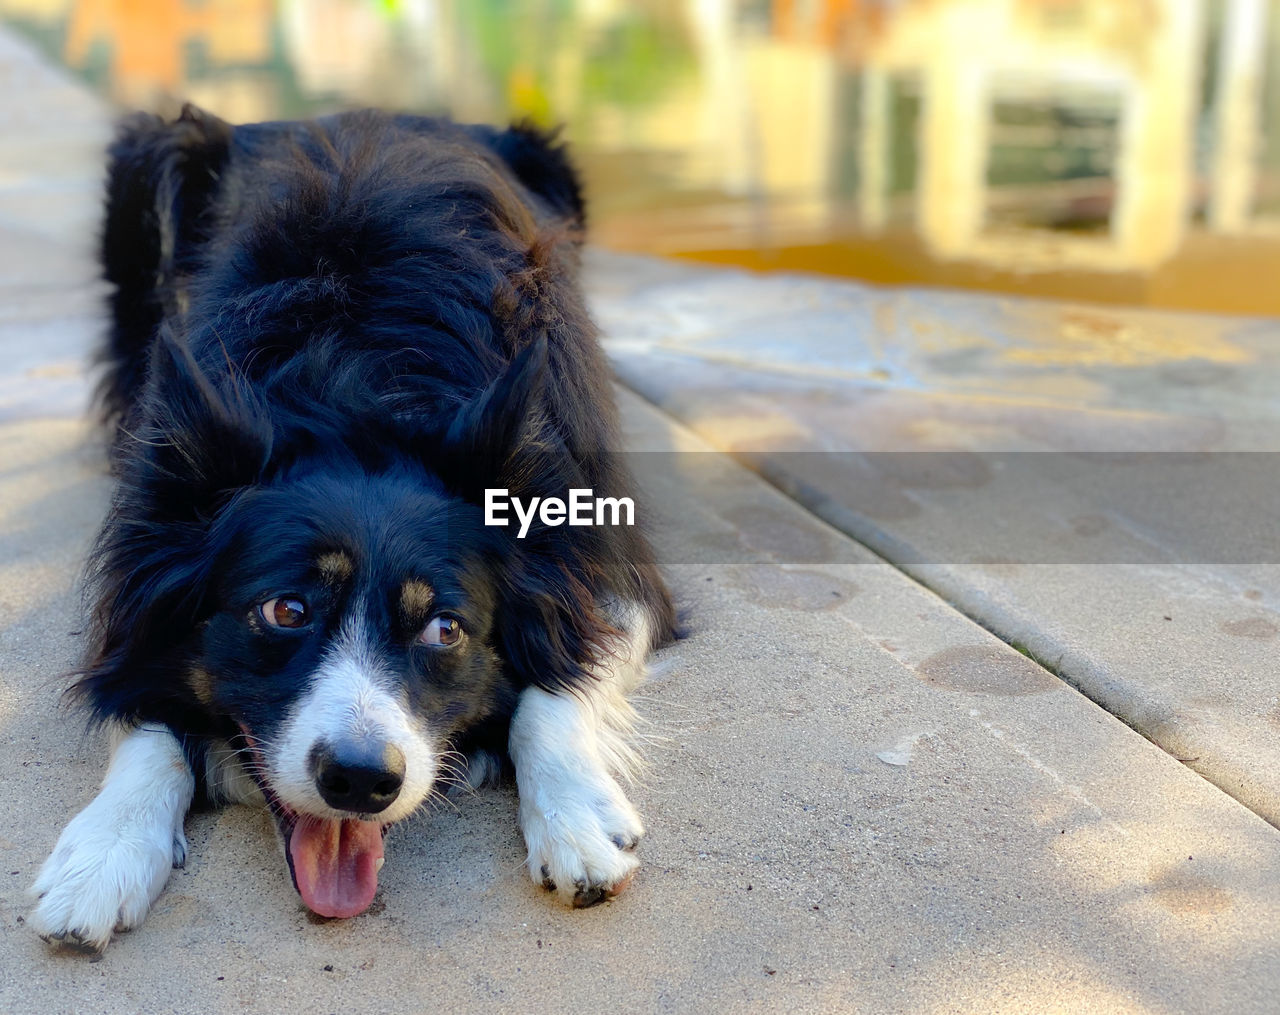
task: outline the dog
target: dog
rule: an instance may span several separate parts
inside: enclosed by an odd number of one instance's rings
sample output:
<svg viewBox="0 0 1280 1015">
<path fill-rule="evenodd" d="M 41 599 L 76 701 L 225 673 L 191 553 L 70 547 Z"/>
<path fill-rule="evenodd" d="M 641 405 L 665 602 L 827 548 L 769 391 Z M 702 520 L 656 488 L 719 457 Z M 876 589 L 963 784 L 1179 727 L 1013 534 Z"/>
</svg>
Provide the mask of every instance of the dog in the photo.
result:
<svg viewBox="0 0 1280 1015">
<path fill-rule="evenodd" d="M 186 851 L 184 817 L 193 804 L 259 803 L 273 815 L 290 877 L 305 906 L 324 917 L 354 917 L 373 902 L 387 829 L 421 810 L 452 784 L 475 786 L 513 769 L 530 877 L 569 905 L 587 906 L 619 893 L 634 875 L 643 824 L 622 788 L 636 761 L 627 693 L 642 677 L 648 655 L 677 634 L 671 599 L 641 528 L 624 524 L 570 525 L 544 511 L 523 529 L 485 523 L 486 491 L 531 501 L 586 490 L 620 501 L 635 492 L 622 460 L 610 378 L 576 278 L 585 210 L 578 176 L 555 136 L 523 123 L 504 129 L 371 110 L 302 121 L 235 125 L 188 105 L 175 120 L 140 113 L 124 120 L 110 149 L 102 257 L 112 307 L 100 394 L 117 488 L 86 572 L 91 614 L 86 658 L 69 693 L 114 734 L 113 754 L 100 793 L 66 826 L 34 884 L 33 929 L 50 942 L 100 954 L 115 932 L 138 926 Z"/>
</svg>

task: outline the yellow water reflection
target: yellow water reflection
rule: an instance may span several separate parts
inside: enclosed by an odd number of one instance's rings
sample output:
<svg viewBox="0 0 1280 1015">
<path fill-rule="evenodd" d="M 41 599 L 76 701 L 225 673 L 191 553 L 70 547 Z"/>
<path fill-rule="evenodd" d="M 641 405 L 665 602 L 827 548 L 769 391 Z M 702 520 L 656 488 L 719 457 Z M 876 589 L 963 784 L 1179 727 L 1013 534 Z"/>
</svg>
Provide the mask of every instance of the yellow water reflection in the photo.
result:
<svg viewBox="0 0 1280 1015">
<path fill-rule="evenodd" d="M 896 283 L 919 282 L 1165 306 L 1280 313 L 1280 0 L 529 0 L 0 0 L 0 16 L 122 104 L 154 107 L 188 97 L 234 120 L 270 118 L 373 103 L 494 121 L 527 114 L 545 123 L 564 121 L 588 173 L 597 240 L 608 246 L 766 268 L 802 268 Z"/>
</svg>

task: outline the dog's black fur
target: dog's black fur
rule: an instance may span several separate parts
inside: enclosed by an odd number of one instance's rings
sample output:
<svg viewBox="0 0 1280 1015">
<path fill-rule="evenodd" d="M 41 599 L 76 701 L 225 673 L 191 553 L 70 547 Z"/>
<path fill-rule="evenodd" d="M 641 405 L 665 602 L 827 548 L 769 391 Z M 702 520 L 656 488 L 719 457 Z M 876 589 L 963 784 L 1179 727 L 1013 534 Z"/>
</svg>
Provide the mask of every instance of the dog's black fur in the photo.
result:
<svg viewBox="0 0 1280 1015">
<path fill-rule="evenodd" d="M 480 523 L 482 489 L 506 486 L 514 496 L 555 495 L 580 486 L 611 497 L 634 495 L 622 465 L 608 374 L 576 280 L 584 201 L 573 169 L 551 137 L 525 125 L 503 130 L 366 110 L 306 122 L 232 126 L 189 106 L 175 122 L 141 114 L 125 121 L 111 150 L 102 261 L 114 290 L 101 399 L 115 432 L 112 462 L 120 484 L 90 563 L 95 619 L 88 659 L 75 689 L 98 719 L 163 723 L 178 735 L 199 778 L 206 744 L 247 731 L 265 739 L 313 668 L 351 595 L 375 600 L 370 622 L 396 655 L 396 674 L 414 706 L 458 748 L 500 748 L 516 697 L 524 687 L 580 689 L 612 634 L 608 602 L 641 603 L 660 643 L 674 634 L 671 603 L 644 538 L 635 527 L 534 527 L 527 539 Z M 465 652 L 432 654 L 412 641 L 425 617 L 406 614 L 385 592 L 412 573 L 429 577 L 437 598 L 468 630 Z M 304 630 L 267 631 L 254 605 L 284 592 L 306 595 L 316 620 Z M 359 591 L 316 565 L 331 550 L 356 563 Z"/>
</svg>

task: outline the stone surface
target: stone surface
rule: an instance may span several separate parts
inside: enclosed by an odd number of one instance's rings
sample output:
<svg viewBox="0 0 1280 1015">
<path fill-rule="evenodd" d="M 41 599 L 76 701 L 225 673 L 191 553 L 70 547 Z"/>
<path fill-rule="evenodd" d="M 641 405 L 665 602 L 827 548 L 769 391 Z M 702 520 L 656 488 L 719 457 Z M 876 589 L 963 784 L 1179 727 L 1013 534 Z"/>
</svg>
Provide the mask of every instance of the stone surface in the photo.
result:
<svg viewBox="0 0 1280 1015">
<path fill-rule="evenodd" d="M 719 448 L 729 450 L 809 508 L 930 587 L 1009 643 L 1024 648 L 1094 700 L 1272 822 L 1280 826 L 1280 679 L 1274 658 L 1280 629 L 1280 373 L 1280 322 L 1075 306 L 957 293 L 882 290 L 849 282 L 671 266 L 635 258 L 598 254 L 592 262 L 592 292 L 621 379 Z"/>
<path fill-rule="evenodd" d="M 22 42 L 0 30 L 0 421 L 81 413 L 87 407 L 86 352 L 88 342 L 100 329 L 104 291 L 92 254 L 99 228 L 103 166 L 102 152 L 110 136 L 110 109 L 62 73 L 48 67 Z"/>
</svg>

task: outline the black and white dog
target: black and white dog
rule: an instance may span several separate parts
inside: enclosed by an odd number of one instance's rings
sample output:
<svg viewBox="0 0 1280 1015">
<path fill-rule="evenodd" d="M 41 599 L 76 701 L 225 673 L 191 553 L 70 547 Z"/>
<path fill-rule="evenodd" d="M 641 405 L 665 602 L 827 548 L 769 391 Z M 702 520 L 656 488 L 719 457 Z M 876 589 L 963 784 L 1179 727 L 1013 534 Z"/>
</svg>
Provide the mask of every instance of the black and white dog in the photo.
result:
<svg viewBox="0 0 1280 1015">
<path fill-rule="evenodd" d="M 185 852 L 184 817 L 194 800 L 265 802 L 275 818 L 294 885 L 311 911 L 339 918 L 364 912 L 375 896 L 386 828 L 414 814 L 450 781 L 476 784 L 507 765 L 514 768 L 530 875 L 572 905 L 589 905 L 622 889 L 634 873 L 642 824 L 618 782 L 632 762 L 626 692 L 641 677 L 648 652 L 674 636 L 672 604 L 643 536 L 627 525 L 568 526 L 543 513 L 525 534 L 486 523 L 485 490 L 562 499 L 575 488 L 618 499 L 633 492 L 620 460 L 610 381 L 575 278 L 584 204 L 565 152 L 533 128 L 498 129 L 368 111 L 303 122 L 232 126 L 189 106 L 176 121 L 141 115 L 126 120 L 111 150 L 102 259 L 114 292 L 102 399 L 116 430 L 112 462 L 120 484 L 89 565 L 95 609 L 90 653 L 73 691 L 117 736 L 102 791 L 66 828 L 36 880 L 33 925 L 45 939 L 95 951 L 142 919 Z"/>
</svg>

